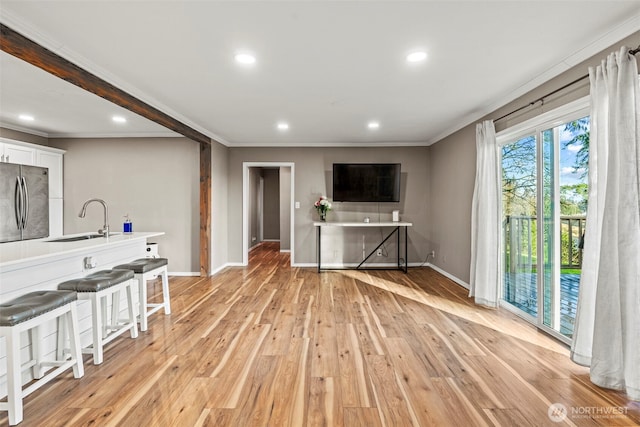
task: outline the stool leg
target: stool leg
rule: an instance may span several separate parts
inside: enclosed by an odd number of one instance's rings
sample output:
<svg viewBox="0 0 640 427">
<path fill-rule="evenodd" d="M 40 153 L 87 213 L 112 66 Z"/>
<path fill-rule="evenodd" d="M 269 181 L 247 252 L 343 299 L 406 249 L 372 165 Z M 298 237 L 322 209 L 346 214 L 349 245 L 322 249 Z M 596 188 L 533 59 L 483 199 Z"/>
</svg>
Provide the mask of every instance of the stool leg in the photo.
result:
<svg viewBox="0 0 640 427">
<path fill-rule="evenodd" d="M 29 333 L 31 341 L 31 353 L 32 359 L 35 363 L 32 367 L 32 372 L 34 379 L 39 379 L 43 377 L 42 359 L 40 341 L 40 333 L 39 326 L 35 326 L 29 330 Z"/>
<path fill-rule="evenodd" d="M 94 364 L 98 365 L 103 362 L 103 355 L 102 342 L 103 332 L 102 330 L 103 326 L 102 322 L 103 316 L 102 304 L 104 300 L 96 295 L 92 295 L 91 301 L 93 314 L 92 319 L 93 348 Z"/>
<path fill-rule="evenodd" d="M 110 294 L 107 289 L 106 293 L 99 297 L 99 300 L 101 308 L 102 335 L 102 338 L 106 337 L 109 333 L 110 329 L 109 327 L 110 325 L 108 316 L 107 303 L 107 299 Z"/>
<path fill-rule="evenodd" d="M 66 316 L 60 316 L 57 320 L 57 335 L 56 358 L 58 360 L 65 360 L 65 353 L 66 335 L 65 333 L 67 329 L 66 320 Z"/>
<path fill-rule="evenodd" d="M 131 324 L 131 331 L 130 329 L 131 338 L 137 338 L 138 335 L 137 324 L 134 308 L 132 286 L 134 280 L 129 280 L 126 286 L 127 301 L 129 317 L 129 321 Z"/>
<path fill-rule="evenodd" d="M 15 425 L 21 422 L 23 418 L 22 391 L 21 376 L 20 345 L 20 333 L 18 328 L 11 328 L 6 336 L 7 358 L 7 397 L 9 425 Z"/>
<path fill-rule="evenodd" d="M 112 300 L 111 323 L 109 323 L 109 325 L 113 325 L 115 330 L 119 323 L 120 315 L 120 293 L 119 291 L 115 291 L 112 295 Z"/>
<path fill-rule="evenodd" d="M 136 274 L 136 278 L 138 282 L 139 297 L 140 321 L 140 331 L 147 331 L 148 327 L 147 314 L 147 284 L 143 274 Z"/>
<path fill-rule="evenodd" d="M 77 308 L 76 303 L 73 302 L 68 313 L 60 317 L 65 317 L 66 319 L 65 323 L 68 328 L 68 332 L 70 339 L 70 347 L 71 357 L 77 360 L 73 367 L 74 377 L 79 378 L 83 377 L 84 373 L 83 360 L 79 336 L 79 332 Z"/>
<path fill-rule="evenodd" d="M 163 295 L 164 311 L 166 315 L 171 313 L 170 302 L 169 286 L 168 279 L 168 274 L 166 266 L 161 272 Z"/>
</svg>

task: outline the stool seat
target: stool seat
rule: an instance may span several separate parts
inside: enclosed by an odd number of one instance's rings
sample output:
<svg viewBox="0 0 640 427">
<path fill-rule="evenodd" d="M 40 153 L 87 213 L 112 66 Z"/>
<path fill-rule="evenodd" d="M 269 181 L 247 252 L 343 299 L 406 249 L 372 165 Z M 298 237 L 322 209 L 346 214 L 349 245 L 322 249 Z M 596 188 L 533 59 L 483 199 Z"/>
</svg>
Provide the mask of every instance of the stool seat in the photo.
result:
<svg viewBox="0 0 640 427">
<path fill-rule="evenodd" d="M 7 400 L 0 403 L 0 410 L 8 411 L 9 425 L 16 425 L 23 420 L 23 399 L 71 367 L 75 378 L 83 377 L 84 371 L 80 343 L 76 302 L 79 296 L 75 291 L 65 290 L 58 291 L 46 290 L 28 293 L 0 305 L 0 337 L 4 338 L 6 351 Z M 63 330 L 68 333 L 70 340 L 69 356 L 59 347 L 55 358 L 44 357 L 41 345 L 40 326 L 58 320 L 58 335 Z M 30 340 L 30 358 L 24 365 L 21 360 L 24 355 L 21 337 L 25 331 Z M 23 371 L 31 368 L 33 380 L 23 386 Z"/>
<path fill-rule="evenodd" d="M 113 268 L 118 269 L 125 269 L 130 270 L 137 274 L 145 273 L 158 268 L 164 266 L 168 265 L 168 258 L 141 258 L 143 259 L 138 259 L 126 264 L 122 264 Z"/>
<path fill-rule="evenodd" d="M 8 302 L 0 304 L 0 326 L 13 326 L 17 324 L 39 316 L 78 299 L 75 291 L 65 290 L 63 291 L 37 291 L 26 294 Z"/>
<path fill-rule="evenodd" d="M 83 292 L 98 292 L 123 282 L 134 278 L 134 274 L 131 270 L 117 269 L 111 270 L 103 270 L 88 275 L 82 278 L 70 280 L 59 284 L 58 289 L 63 290 L 70 290 L 82 293 Z"/>
<path fill-rule="evenodd" d="M 97 365 L 103 363 L 103 347 L 129 329 L 131 338 L 136 338 L 138 334 L 133 298 L 132 287 L 135 275 L 132 271 L 123 269 L 99 270 L 81 278 L 66 281 L 59 284 L 57 289 L 77 291 L 78 300 L 87 300 L 91 302 L 92 320 L 92 346 L 81 349 L 85 353 L 93 354 L 93 362 Z M 123 322 L 120 317 L 119 300 L 121 290 L 126 292 L 128 319 Z M 107 307 L 107 301 L 110 297 L 111 301 L 111 316 L 108 320 Z M 64 340 L 64 335 L 60 338 Z"/>
</svg>

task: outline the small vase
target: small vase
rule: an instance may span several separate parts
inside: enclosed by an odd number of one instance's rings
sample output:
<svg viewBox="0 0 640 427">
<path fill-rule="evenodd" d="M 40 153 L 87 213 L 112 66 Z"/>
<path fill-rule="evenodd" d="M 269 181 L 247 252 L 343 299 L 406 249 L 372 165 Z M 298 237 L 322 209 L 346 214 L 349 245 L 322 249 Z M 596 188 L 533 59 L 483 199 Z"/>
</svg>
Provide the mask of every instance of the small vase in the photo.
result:
<svg viewBox="0 0 640 427">
<path fill-rule="evenodd" d="M 326 211 L 320 211 L 319 213 L 320 217 L 321 222 L 322 221 L 326 221 Z"/>
</svg>

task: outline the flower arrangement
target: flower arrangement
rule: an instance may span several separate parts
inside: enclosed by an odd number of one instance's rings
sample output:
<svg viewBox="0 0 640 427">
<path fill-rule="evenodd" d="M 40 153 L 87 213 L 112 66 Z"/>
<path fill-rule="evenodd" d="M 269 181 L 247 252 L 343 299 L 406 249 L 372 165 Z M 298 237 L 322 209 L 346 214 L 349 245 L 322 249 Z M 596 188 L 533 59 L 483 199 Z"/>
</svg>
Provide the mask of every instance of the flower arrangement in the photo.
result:
<svg viewBox="0 0 640 427">
<path fill-rule="evenodd" d="M 325 221 L 326 219 L 326 215 L 327 211 L 331 210 L 332 206 L 329 200 L 325 196 L 321 196 L 314 204 L 314 206 L 318 212 L 320 216 L 321 221 Z"/>
</svg>

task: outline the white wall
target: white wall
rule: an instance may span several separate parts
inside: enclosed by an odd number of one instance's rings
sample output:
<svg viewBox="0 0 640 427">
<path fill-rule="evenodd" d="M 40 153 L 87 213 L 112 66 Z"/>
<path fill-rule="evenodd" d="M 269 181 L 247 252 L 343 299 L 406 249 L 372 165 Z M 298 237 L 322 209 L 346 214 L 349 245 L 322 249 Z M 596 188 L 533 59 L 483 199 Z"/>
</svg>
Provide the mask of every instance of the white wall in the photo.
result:
<svg viewBox="0 0 640 427">
<path fill-rule="evenodd" d="M 41 145 L 48 146 L 49 142 L 48 138 L 10 129 L 6 128 L 0 127 L 0 137 Z"/>
<path fill-rule="evenodd" d="M 210 244 L 211 252 L 211 266 L 210 271 L 215 272 L 225 266 L 228 260 L 228 232 L 227 228 L 228 221 L 227 217 L 228 209 L 228 148 L 218 143 L 213 143 L 211 150 L 211 186 L 212 190 L 211 201 L 211 240 Z"/>
<path fill-rule="evenodd" d="M 108 203 L 111 231 L 122 231 L 123 216 L 129 213 L 135 231 L 165 231 L 165 236 L 152 239 L 158 243 L 160 255 L 169 258 L 169 270 L 174 273 L 199 273 L 199 144 L 186 138 L 98 138 L 94 139 L 50 139 L 50 145 L 66 150 L 64 165 L 64 226 L 65 234 L 94 231 L 103 225 L 102 207 L 98 204 L 90 205 L 85 218 L 79 218 L 78 214 L 84 202 L 91 198 L 102 198 Z"/>
</svg>

